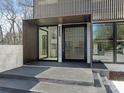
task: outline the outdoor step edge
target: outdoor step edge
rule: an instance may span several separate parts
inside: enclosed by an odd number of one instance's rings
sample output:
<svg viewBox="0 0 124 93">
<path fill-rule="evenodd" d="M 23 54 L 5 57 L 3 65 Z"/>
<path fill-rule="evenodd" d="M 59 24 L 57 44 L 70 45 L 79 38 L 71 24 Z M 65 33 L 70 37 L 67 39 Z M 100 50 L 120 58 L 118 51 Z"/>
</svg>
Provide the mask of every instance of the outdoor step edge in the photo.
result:
<svg viewBox="0 0 124 93">
<path fill-rule="evenodd" d="M 0 74 L 0 78 L 14 79 L 27 80 L 35 80 L 33 81 L 37 80 L 36 81 L 38 80 L 44 82 L 48 82 L 62 84 L 73 85 L 86 86 L 94 86 L 94 82 L 89 82 L 79 81 L 67 80 L 55 79 L 45 78 L 41 78 L 28 76 L 20 75 L 8 74 L 2 73 L 4 74 Z"/>
<path fill-rule="evenodd" d="M 109 77 L 109 70 L 103 69 L 94 69 L 92 70 L 94 73 L 98 73 L 102 76 L 106 76 Z"/>
<path fill-rule="evenodd" d="M 103 82 L 101 77 L 99 73 L 97 73 L 98 78 L 100 82 L 101 86 L 105 91 L 106 89 Z"/>
<path fill-rule="evenodd" d="M 0 85 L 0 90 L 5 91 L 9 93 L 9 92 L 14 93 L 41 93 L 43 92 L 38 92 L 27 90 L 20 89 L 7 87 L 1 87 Z"/>
<path fill-rule="evenodd" d="M 104 77 L 105 80 L 107 85 L 109 86 L 112 92 L 113 93 L 119 93 L 119 92 L 115 86 L 111 81 L 109 81 L 107 77 Z"/>
</svg>

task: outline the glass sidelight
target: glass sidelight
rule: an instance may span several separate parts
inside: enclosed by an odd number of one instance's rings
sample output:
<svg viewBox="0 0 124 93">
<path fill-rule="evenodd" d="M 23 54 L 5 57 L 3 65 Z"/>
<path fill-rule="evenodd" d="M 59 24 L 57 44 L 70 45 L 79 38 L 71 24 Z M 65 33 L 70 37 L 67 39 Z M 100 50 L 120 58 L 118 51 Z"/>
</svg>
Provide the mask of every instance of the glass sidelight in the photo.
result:
<svg viewBox="0 0 124 93">
<path fill-rule="evenodd" d="M 46 58 L 48 57 L 48 31 L 44 29 L 40 29 L 39 34 L 39 58 L 43 58 L 41 59 Z"/>
<path fill-rule="evenodd" d="M 118 62 L 121 63 L 119 62 L 124 63 L 124 23 L 117 23 L 117 41 L 116 50 L 117 62 Z"/>
<path fill-rule="evenodd" d="M 40 27 L 39 30 L 39 59 L 46 60 L 57 60 L 57 26 L 52 26 L 50 27 Z"/>
<path fill-rule="evenodd" d="M 67 60 L 84 60 L 85 58 L 85 52 L 84 54 L 85 50 L 84 52 L 85 45 L 84 42 L 85 44 L 85 37 L 84 33 L 85 27 L 77 26 L 78 27 L 75 26 L 73 27 L 65 27 L 64 30 L 64 40 L 65 38 L 64 43 L 64 59 Z"/>
<path fill-rule="evenodd" d="M 113 52 L 113 27 L 111 23 L 103 23 L 99 24 L 93 24 L 93 59 L 96 63 L 97 61 L 100 62 L 98 61 L 105 62 L 113 62 L 113 55 L 114 57 Z"/>
</svg>

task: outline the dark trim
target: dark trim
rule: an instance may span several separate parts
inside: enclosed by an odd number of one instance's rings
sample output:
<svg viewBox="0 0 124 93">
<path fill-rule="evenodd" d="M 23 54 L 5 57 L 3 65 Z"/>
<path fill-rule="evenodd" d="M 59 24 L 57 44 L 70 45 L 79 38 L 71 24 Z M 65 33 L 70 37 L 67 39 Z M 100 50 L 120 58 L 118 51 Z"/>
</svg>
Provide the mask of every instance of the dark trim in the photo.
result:
<svg viewBox="0 0 124 93">
<path fill-rule="evenodd" d="M 69 61 L 78 61 L 87 62 L 87 25 L 85 24 L 73 24 L 69 25 L 63 25 L 62 28 L 62 60 L 63 62 L 66 61 L 64 62 Z M 67 28 L 68 27 L 84 27 L 84 59 L 78 59 L 80 60 L 76 59 L 65 59 L 65 28 Z"/>
<path fill-rule="evenodd" d="M 116 63 L 117 61 L 117 52 L 116 48 L 117 44 L 117 28 L 116 23 L 113 23 L 113 63 Z"/>
<path fill-rule="evenodd" d="M 37 25 L 40 27 L 48 27 L 57 26 L 58 28 L 58 25 Z"/>
</svg>

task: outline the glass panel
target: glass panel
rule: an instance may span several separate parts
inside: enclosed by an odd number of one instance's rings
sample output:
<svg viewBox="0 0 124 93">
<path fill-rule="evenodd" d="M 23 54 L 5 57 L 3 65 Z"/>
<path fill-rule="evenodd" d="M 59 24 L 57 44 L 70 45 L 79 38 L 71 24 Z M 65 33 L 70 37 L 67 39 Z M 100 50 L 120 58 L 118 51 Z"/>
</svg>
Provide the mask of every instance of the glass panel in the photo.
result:
<svg viewBox="0 0 124 93">
<path fill-rule="evenodd" d="M 53 26 L 51 27 L 40 27 L 39 34 L 39 59 L 48 60 L 57 60 L 57 26 Z"/>
<path fill-rule="evenodd" d="M 48 43 L 48 32 L 46 30 L 42 29 L 40 29 L 39 34 L 39 57 L 42 58 L 46 58 L 48 55 L 48 47 L 47 49 Z"/>
<path fill-rule="evenodd" d="M 117 52 L 117 62 L 123 62 L 124 64 L 124 23 L 118 23 L 117 26 L 117 48 L 116 46 Z"/>
<path fill-rule="evenodd" d="M 107 62 L 113 62 L 113 35 L 112 24 L 108 23 L 104 24 L 93 24 L 93 60 L 97 62 L 97 61 L 100 62 L 98 61 Z"/>
<path fill-rule="evenodd" d="M 84 27 L 68 27 L 66 28 L 65 29 L 65 59 L 84 59 Z"/>
</svg>

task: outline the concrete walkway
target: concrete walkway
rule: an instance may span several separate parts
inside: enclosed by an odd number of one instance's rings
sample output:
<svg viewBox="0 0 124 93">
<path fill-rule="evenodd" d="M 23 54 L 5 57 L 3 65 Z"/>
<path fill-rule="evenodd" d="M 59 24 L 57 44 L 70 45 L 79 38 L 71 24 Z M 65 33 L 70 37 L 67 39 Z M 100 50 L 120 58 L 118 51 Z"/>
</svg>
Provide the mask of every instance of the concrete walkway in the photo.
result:
<svg viewBox="0 0 124 93">
<path fill-rule="evenodd" d="M 2 89 L 3 92 L 1 92 L 1 89 L 0 89 L 0 93 L 35 93 L 106 93 L 105 89 L 101 87 L 94 87 L 94 79 L 93 74 L 91 69 L 85 68 L 76 68 L 58 67 L 44 67 L 28 66 L 24 66 L 19 68 L 18 68 L 8 71 L 4 72 L 0 74 L 0 88 L 2 88 L 6 88 L 4 89 L 6 90 Z M 16 91 L 14 92 L 8 92 L 8 90 L 12 91 Z M 21 92 L 22 91 L 24 92 Z"/>
<path fill-rule="evenodd" d="M 118 93 L 124 93 L 124 81 L 112 81 L 115 86 L 116 86 Z"/>
</svg>

